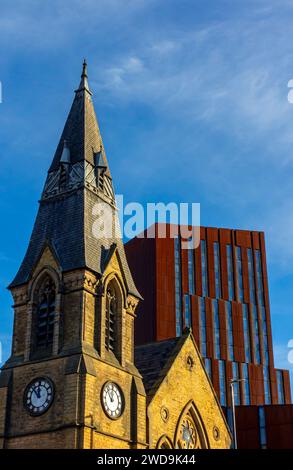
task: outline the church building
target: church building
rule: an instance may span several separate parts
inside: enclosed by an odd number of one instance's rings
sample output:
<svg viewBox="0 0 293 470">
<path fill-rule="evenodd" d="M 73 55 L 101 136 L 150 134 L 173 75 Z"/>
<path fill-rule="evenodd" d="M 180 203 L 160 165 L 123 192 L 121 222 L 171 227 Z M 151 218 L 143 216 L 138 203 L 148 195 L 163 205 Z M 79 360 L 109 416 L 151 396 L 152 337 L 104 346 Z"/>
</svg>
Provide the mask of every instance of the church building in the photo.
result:
<svg viewBox="0 0 293 470">
<path fill-rule="evenodd" d="M 14 301 L 14 323 L 11 356 L 3 366 L 0 375 L 0 448 L 134 449 L 161 448 L 168 449 L 231 448 L 231 435 L 219 402 L 190 329 L 184 329 L 179 337 L 133 346 L 137 304 L 143 300 L 135 285 L 127 260 L 119 230 L 113 183 L 94 109 L 87 77 L 87 66 L 84 62 L 80 82 L 45 183 L 36 219 L 27 251 L 18 272 L 9 287 Z"/>
</svg>

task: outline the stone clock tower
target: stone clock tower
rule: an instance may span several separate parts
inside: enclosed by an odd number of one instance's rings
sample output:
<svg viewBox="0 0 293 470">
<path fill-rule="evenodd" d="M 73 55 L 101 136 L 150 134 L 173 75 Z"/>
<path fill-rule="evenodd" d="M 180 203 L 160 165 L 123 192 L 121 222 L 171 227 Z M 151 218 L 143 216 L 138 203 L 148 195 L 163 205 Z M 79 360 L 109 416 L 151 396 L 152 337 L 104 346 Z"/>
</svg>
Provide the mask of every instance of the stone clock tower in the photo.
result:
<svg viewBox="0 0 293 470">
<path fill-rule="evenodd" d="M 126 259 L 123 245 L 118 233 L 114 192 L 112 180 L 93 106 L 92 95 L 88 85 L 86 64 L 84 63 L 80 84 L 78 88 L 46 180 L 28 249 L 18 272 L 10 287 L 14 302 L 14 322 L 12 354 L 3 367 L 0 377 L 0 448 L 146 448 L 146 398 L 141 376 L 134 364 L 133 332 L 135 312 L 140 296 L 134 284 Z"/>
</svg>

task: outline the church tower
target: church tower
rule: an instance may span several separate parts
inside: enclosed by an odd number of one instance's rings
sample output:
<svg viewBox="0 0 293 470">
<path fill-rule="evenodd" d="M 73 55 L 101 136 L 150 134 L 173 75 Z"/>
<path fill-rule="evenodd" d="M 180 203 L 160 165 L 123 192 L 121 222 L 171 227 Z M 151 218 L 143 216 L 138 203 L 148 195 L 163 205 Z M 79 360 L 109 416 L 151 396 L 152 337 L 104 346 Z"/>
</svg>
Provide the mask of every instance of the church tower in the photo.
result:
<svg viewBox="0 0 293 470">
<path fill-rule="evenodd" d="M 0 377 L 0 448 L 146 448 L 146 398 L 141 376 L 134 364 L 134 326 L 135 310 L 140 298 L 129 269 L 119 231 L 113 184 L 92 101 L 92 97 L 87 78 L 87 66 L 84 62 L 80 82 L 45 183 L 36 220 L 25 257 L 15 278 L 9 287 L 14 300 L 14 326 L 11 358 L 4 364 Z"/>
</svg>

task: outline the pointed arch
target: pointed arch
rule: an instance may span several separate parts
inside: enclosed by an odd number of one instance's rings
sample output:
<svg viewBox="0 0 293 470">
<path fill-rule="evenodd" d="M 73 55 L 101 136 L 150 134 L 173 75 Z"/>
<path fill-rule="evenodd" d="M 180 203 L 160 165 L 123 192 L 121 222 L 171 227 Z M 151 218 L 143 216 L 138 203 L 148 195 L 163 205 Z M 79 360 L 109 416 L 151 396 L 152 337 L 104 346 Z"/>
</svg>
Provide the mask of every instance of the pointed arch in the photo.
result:
<svg viewBox="0 0 293 470">
<path fill-rule="evenodd" d="M 57 293 L 60 289 L 60 287 L 61 281 L 59 275 L 55 269 L 48 265 L 49 266 L 45 266 L 34 276 L 29 285 L 29 297 L 32 302 L 34 302 L 36 297 L 36 293 L 37 293 L 45 277 L 47 276 L 51 277 L 55 284 L 55 288 Z"/>
<path fill-rule="evenodd" d="M 209 448 L 209 442 L 206 430 L 203 421 L 199 412 L 196 406 L 191 399 L 186 405 L 182 411 L 177 423 L 174 442 L 175 448 L 190 449 L 202 448 L 203 449 Z"/>
<path fill-rule="evenodd" d="M 171 439 L 165 434 L 161 436 L 157 443 L 156 448 L 159 449 L 174 449 Z"/>
<path fill-rule="evenodd" d="M 54 343 L 56 323 L 58 319 L 58 330 L 60 321 L 58 313 L 60 308 L 59 302 L 57 299 L 58 293 L 60 289 L 60 280 L 57 272 L 51 266 L 46 266 L 34 277 L 29 288 L 29 294 L 32 307 L 31 335 L 31 349 L 30 353 L 32 357 L 39 357 L 48 356 L 52 354 L 54 347 Z"/>
<path fill-rule="evenodd" d="M 119 359 L 121 355 L 121 344 L 122 322 L 122 314 L 125 302 L 124 291 L 119 279 L 116 275 L 109 275 L 106 280 L 104 289 L 105 295 L 105 320 L 104 324 L 105 338 L 105 349 L 113 353 Z"/>
</svg>

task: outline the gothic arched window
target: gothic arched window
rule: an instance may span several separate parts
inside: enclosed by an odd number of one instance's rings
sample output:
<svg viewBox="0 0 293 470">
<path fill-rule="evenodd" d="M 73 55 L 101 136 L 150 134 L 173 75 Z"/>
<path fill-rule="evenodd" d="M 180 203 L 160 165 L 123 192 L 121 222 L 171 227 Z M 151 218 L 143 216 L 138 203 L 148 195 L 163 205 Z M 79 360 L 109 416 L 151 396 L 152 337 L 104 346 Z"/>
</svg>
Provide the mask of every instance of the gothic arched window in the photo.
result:
<svg viewBox="0 0 293 470">
<path fill-rule="evenodd" d="M 111 282 L 107 287 L 106 298 L 106 307 L 105 330 L 105 345 L 107 349 L 114 352 L 117 348 L 117 341 L 116 334 L 117 324 L 117 320 L 119 308 L 119 300 L 117 290 Z"/>
<path fill-rule="evenodd" d="M 35 331 L 36 331 L 35 340 L 35 350 L 46 350 L 52 347 L 53 341 L 54 328 L 55 314 L 55 308 L 56 296 L 55 285 L 52 279 L 48 276 L 46 276 L 38 292 L 37 301 Z"/>
</svg>

